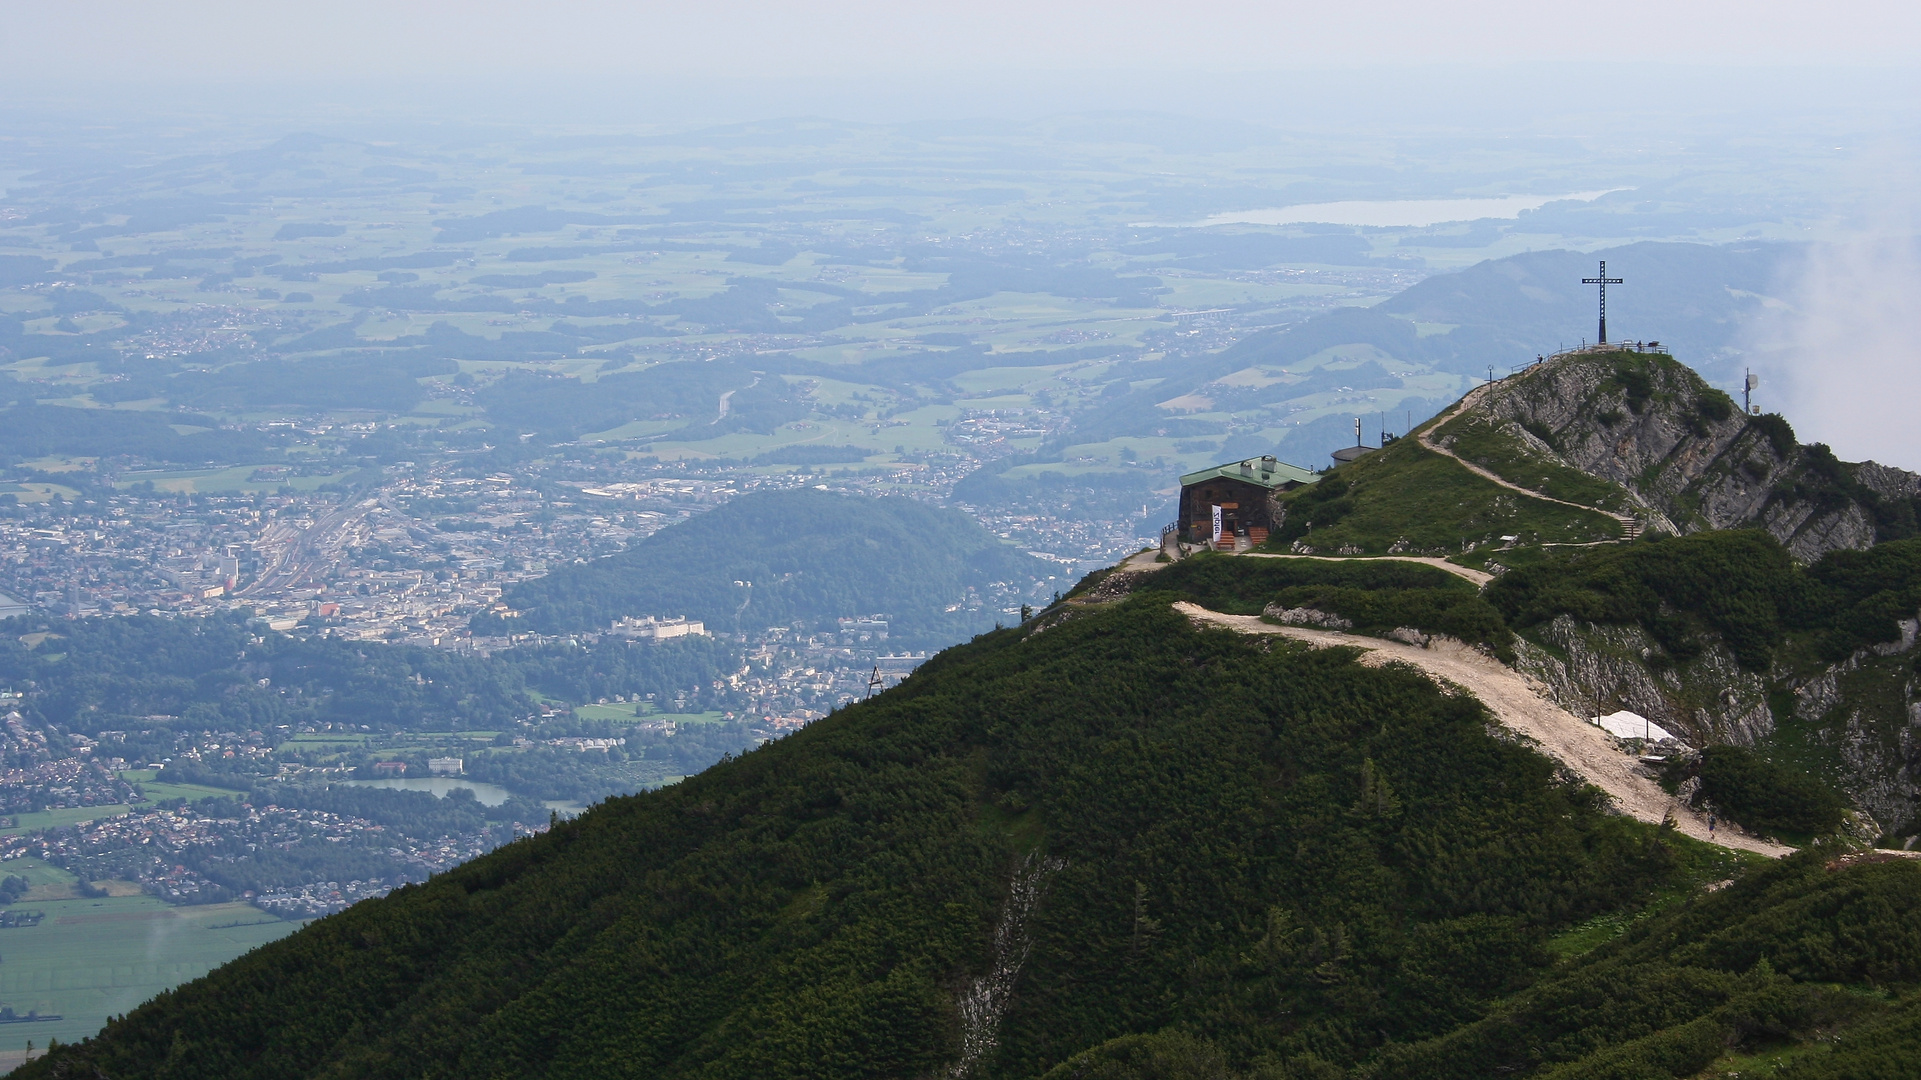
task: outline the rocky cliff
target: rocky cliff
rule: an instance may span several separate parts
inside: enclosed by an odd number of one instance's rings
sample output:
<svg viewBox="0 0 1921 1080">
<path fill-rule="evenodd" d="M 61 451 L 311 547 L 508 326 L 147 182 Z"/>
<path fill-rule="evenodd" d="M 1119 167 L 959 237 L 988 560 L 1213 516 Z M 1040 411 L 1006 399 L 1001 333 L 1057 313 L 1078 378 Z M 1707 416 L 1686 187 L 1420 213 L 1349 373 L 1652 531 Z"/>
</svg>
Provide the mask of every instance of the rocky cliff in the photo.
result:
<svg viewBox="0 0 1921 1080">
<path fill-rule="evenodd" d="M 1921 505 L 1921 476 L 1872 462 L 1840 463 L 1824 445 L 1799 446 L 1787 421 L 1777 415 L 1745 416 L 1726 394 L 1707 385 L 1696 373 L 1663 353 L 1585 352 L 1561 355 L 1476 391 L 1434 434 L 1436 441 L 1520 483 L 1536 465 L 1563 466 L 1624 488 L 1652 530 L 1682 532 L 1759 526 L 1774 536 L 1801 561 L 1812 561 L 1828 550 L 1867 548 L 1878 541 L 1914 534 Z"/>
<path fill-rule="evenodd" d="M 1624 709 L 1646 716 L 1694 746 L 1725 745 L 1764 747 L 1816 771 L 1841 790 L 1889 836 L 1908 837 L 1921 833 L 1921 652 L 1916 647 L 1921 615 L 1901 621 L 1901 639 L 1861 650 L 1836 664 L 1807 663 L 1785 650 L 1765 673 L 1744 669 L 1724 642 L 1707 641 L 1699 654 L 1682 663 L 1670 662 L 1650 635 L 1639 626 L 1599 625 L 1564 615 L 1516 640 L 1516 669 L 1540 681 L 1554 701 L 1579 716 L 1598 716 Z"/>
</svg>

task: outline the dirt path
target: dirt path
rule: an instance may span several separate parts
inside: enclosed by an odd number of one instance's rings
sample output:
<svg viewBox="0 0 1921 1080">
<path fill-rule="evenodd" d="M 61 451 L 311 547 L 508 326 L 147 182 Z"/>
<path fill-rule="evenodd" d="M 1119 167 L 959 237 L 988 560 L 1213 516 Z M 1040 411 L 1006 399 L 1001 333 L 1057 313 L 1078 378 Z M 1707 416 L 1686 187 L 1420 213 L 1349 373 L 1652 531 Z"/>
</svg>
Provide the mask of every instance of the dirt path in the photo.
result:
<svg viewBox="0 0 1921 1080">
<path fill-rule="evenodd" d="M 1638 761 L 1617 749 L 1610 735 L 1549 702 L 1530 680 L 1488 656 L 1460 644 L 1423 648 L 1391 641 L 1307 628 L 1275 626 L 1256 617 L 1221 614 L 1187 602 L 1176 602 L 1173 607 L 1200 625 L 1221 627 L 1243 633 L 1283 636 L 1322 646 L 1353 646 L 1366 650 L 1361 662 L 1373 666 L 1399 661 L 1407 663 L 1441 682 L 1466 689 L 1484 704 L 1504 726 L 1531 739 L 1540 748 L 1610 796 L 1618 809 L 1642 821 L 1657 825 L 1672 813 L 1681 832 L 1695 839 L 1778 858 L 1795 850 L 1743 835 L 1730 828 L 1720 828 L 1710 837 L 1705 816 L 1680 803 L 1641 773 Z"/>
<path fill-rule="evenodd" d="M 1373 562 L 1390 561 L 1414 563 L 1436 567 L 1479 586 L 1484 586 L 1493 579 L 1493 575 L 1449 562 L 1438 557 L 1416 556 L 1373 556 L 1351 557 L 1249 552 L 1243 552 L 1240 557 L 1292 559 L 1307 559 L 1337 562 Z"/>
<path fill-rule="evenodd" d="M 1389 561 L 1416 563 L 1435 567 L 1460 577 L 1478 586 L 1483 586 L 1493 579 L 1493 575 L 1449 562 L 1438 557 L 1416 556 L 1371 556 L 1355 557 L 1310 555 L 1248 551 L 1239 553 L 1236 557 L 1291 559 L 1303 559 L 1334 562 Z M 1117 566 L 1117 570 L 1133 573 L 1154 571 L 1171 564 L 1156 562 L 1161 549 L 1151 548 L 1124 558 Z"/>
<path fill-rule="evenodd" d="M 1415 436 L 1422 447 L 1452 459 L 1471 472 L 1497 485 L 1538 500 L 1605 515 L 1617 521 L 1622 527 L 1625 538 L 1632 539 L 1640 532 L 1640 523 L 1631 515 L 1617 513 L 1552 497 L 1509 481 L 1488 469 L 1462 458 L 1451 450 L 1433 442 L 1430 436 L 1451 417 L 1478 402 L 1486 393 L 1492 384 L 1483 384 L 1465 395 L 1435 422 Z"/>
</svg>

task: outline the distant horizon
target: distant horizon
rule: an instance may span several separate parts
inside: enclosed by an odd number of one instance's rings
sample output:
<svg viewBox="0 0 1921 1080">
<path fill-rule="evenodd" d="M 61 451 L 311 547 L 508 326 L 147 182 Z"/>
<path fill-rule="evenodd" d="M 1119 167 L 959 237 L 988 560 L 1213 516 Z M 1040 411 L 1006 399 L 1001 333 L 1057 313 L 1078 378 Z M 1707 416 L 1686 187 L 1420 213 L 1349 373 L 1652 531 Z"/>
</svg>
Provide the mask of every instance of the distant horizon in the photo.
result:
<svg viewBox="0 0 1921 1080">
<path fill-rule="evenodd" d="M 0 75 L 0 117 L 90 116 L 109 123 L 158 122 L 335 129 L 383 123 L 637 132 L 672 134 L 731 124 L 818 122 L 864 125 L 1025 123 L 1084 117 L 1199 120 L 1280 132 L 1317 132 L 1362 122 L 1375 126 L 1360 134 L 1461 135 L 1491 128 L 1513 137 L 1583 137 L 1615 132 L 1717 132 L 1737 117 L 1812 135 L 1873 133 L 1910 140 L 1921 117 L 1921 67 L 1905 64 L 1680 63 L 1669 61 L 1533 61 L 1498 63 L 1346 64 L 1280 69 L 1168 68 L 1147 72 L 1118 68 L 1075 70 L 1017 67 L 923 71 L 906 84 L 889 72 L 769 75 L 609 73 L 383 74 L 343 78 L 195 73 L 183 78 L 124 71 L 57 83 L 17 66 Z"/>
</svg>

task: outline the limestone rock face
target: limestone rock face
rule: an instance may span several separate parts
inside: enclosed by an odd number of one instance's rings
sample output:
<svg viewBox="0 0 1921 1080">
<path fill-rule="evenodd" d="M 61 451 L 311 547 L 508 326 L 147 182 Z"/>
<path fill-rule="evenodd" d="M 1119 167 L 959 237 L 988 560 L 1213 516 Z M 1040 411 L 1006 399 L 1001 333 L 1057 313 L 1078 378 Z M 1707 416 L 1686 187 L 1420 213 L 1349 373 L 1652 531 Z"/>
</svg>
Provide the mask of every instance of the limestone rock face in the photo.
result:
<svg viewBox="0 0 1921 1080">
<path fill-rule="evenodd" d="M 1802 561 L 1812 561 L 1830 549 L 1864 549 L 1878 540 L 1876 504 L 1921 499 L 1921 475 L 1871 462 L 1849 465 L 1836 462 L 1822 449 L 1793 445 L 1786 425 L 1743 415 L 1735 404 L 1683 365 L 1662 354 L 1608 353 L 1562 356 L 1489 386 L 1473 405 L 1529 451 L 1621 486 L 1642 506 L 1653 527 L 1683 531 L 1763 527 Z"/>
<path fill-rule="evenodd" d="M 1921 672 L 1914 663 L 1921 618 L 1902 620 L 1902 639 L 1866 649 L 1844 661 L 1798 677 L 1783 669 L 1764 673 L 1743 670 L 1725 645 L 1709 640 L 1701 654 L 1681 666 L 1649 663 L 1660 650 L 1640 627 L 1594 625 L 1563 615 L 1534 634 L 1541 641 L 1516 640 L 1516 668 L 1541 683 L 1550 699 L 1577 715 L 1591 717 L 1625 709 L 1644 715 L 1696 747 L 1721 744 L 1752 746 L 1774 734 L 1778 723 L 1769 699 L 1792 708 L 1777 719 L 1794 727 L 1793 737 L 1834 764 L 1832 778 L 1886 835 L 1910 833 L 1921 819 Z"/>
<path fill-rule="evenodd" d="M 1921 476 L 1901 469 L 1885 466 L 1869 460 L 1853 467 L 1855 479 L 1884 499 L 1910 499 L 1921 495 Z"/>
<path fill-rule="evenodd" d="M 1307 607 L 1288 608 L 1281 605 L 1271 603 L 1264 608 L 1262 614 L 1284 625 L 1302 626 L 1341 631 L 1352 629 L 1353 624 L 1350 620 L 1334 614 Z"/>
<path fill-rule="evenodd" d="M 1921 685 L 1907 656 L 1913 645 L 1904 628 L 1903 648 L 1882 647 L 1863 651 L 1792 688 L 1794 719 L 1839 760 L 1849 795 L 1891 835 L 1913 831 L 1917 816 L 1917 798 L 1921 798 Z"/>
<path fill-rule="evenodd" d="M 1598 626 L 1562 615 L 1540 632 L 1558 653 L 1523 639 L 1517 643 L 1517 668 L 1545 685 L 1552 700 L 1579 716 L 1593 717 L 1624 709 L 1643 715 L 1697 747 L 1713 744 L 1752 745 L 1775 730 L 1768 703 L 1769 681 L 1763 674 L 1743 670 L 1727 646 L 1714 641 L 1685 665 L 1658 668 L 1647 661 L 1661 650 L 1639 626 Z"/>
</svg>

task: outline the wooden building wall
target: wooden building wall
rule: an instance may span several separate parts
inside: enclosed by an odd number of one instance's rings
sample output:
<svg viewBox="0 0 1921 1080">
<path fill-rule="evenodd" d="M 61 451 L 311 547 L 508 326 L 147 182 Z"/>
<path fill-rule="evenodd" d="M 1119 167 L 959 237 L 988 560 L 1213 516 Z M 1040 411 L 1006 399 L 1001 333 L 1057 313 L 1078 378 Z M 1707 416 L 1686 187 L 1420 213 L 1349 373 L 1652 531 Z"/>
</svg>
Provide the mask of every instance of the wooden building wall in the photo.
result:
<svg viewBox="0 0 1921 1080">
<path fill-rule="evenodd" d="M 1183 488 L 1180 501 L 1182 541 L 1192 543 L 1209 541 L 1212 534 L 1212 505 L 1224 506 L 1223 535 L 1246 535 L 1255 544 L 1261 543 L 1274 528 L 1280 516 L 1280 509 L 1270 490 L 1262 485 L 1218 476 Z"/>
</svg>

